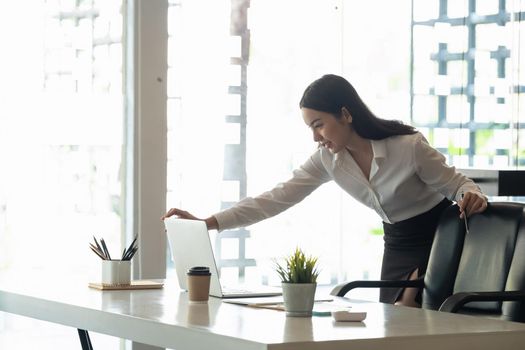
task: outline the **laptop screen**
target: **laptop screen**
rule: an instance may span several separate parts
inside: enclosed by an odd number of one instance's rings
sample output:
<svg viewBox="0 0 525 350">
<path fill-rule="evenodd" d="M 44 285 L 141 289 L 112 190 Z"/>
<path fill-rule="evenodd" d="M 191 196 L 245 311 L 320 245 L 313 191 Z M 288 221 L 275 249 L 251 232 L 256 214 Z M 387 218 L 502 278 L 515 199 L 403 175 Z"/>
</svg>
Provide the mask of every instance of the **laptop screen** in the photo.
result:
<svg viewBox="0 0 525 350">
<path fill-rule="evenodd" d="M 193 266 L 208 266 L 212 275 L 210 283 L 210 295 L 222 295 L 218 272 L 208 231 L 205 222 L 197 220 L 188 220 L 171 217 L 164 220 L 169 245 L 172 259 L 174 263 L 179 284 L 182 289 L 187 290 L 186 272 Z"/>
</svg>

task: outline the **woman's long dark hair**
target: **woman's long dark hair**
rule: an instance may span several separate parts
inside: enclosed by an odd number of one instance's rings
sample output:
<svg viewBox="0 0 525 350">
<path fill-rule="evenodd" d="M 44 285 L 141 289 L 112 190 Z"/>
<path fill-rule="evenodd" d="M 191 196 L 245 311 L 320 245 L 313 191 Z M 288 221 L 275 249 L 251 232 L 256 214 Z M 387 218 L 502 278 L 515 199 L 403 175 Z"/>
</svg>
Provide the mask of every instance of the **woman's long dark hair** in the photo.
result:
<svg viewBox="0 0 525 350">
<path fill-rule="evenodd" d="M 300 102 L 300 108 L 307 108 L 332 114 L 338 119 L 342 118 L 342 108 L 344 107 L 348 110 L 352 117 L 352 125 L 358 135 L 366 139 L 379 140 L 392 136 L 399 135 L 403 135 L 416 133 L 415 128 L 396 120 L 387 120 L 379 118 L 372 113 L 361 99 L 352 85 L 345 79 L 339 76 L 330 74 L 323 76 L 312 83 L 306 88 Z"/>
</svg>

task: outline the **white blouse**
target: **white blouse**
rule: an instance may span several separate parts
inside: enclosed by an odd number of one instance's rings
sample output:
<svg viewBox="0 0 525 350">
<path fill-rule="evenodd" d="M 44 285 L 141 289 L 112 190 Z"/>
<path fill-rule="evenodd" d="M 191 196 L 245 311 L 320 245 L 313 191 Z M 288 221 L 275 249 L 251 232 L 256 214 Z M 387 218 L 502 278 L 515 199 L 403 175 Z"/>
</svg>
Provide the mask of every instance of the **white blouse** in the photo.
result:
<svg viewBox="0 0 525 350">
<path fill-rule="evenodd" d="M 457 172 L 455 168 L 446 164 L 445 157 L 429 144 L 420 132 L 409 135 L 395 136 L 380 140 L 371 140 L 373 155 L 370 174 L 368 180 L 349 152 L 343 151 L 334 154 L 324 147 L 320 147 L 300 168 L 295 170 L 291 179 L 256 197 L 244 198 L 232 207 L 215 214 L 220 231 L 233 228 L 247 226 L 278 214 L 298 203 L 325 182 L 333 180 L 345 191 L 360 202 L 376 211 L 385 223 L 395 223 L 423 213 L 434 207 L 445 197 L 453 201 L 459 201 L 462 193 L 471 190 L 481 192 L 479 188 L 472 180 Z"/>
</svg>

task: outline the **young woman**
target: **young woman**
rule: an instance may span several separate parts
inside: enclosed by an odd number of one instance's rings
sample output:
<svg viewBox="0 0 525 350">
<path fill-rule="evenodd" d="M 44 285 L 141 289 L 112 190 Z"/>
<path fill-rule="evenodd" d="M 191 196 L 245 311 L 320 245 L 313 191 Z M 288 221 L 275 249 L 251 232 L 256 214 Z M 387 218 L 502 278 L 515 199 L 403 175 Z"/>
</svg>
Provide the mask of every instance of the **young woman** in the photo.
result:
<svg viewBox="0 0 525 350">
<path fill-rule="evenodd" d="M 424 137 L 412 127 L 397 121 L 380 119 L 369 110 L 350 83 L 342 77 L 334 75 L 325 75 L 307 87 L 300 102 L 303 120 L 313 133 L 313 139 L 319 146 L 315 153 L 298 169 L 294 171 L 291 179 L 258 196 L 243 199 L 234 206 L 204 219 L 209 229 L 223 230 L 249 225 L 273 216 L 298 203 L 323 183 L 333 180 L 345 191 L 365 205 L 375 210 L 383 221 L 384 233 L 384 254 L 382 264 L 381 279 L 390 280 L 414 279 L 424 274 L 435 230 L 440 215 L 454 200 L 459 204 L 461 217 L 485 211 L 488 201 L 475 183 L 446 164 L 444 156 L 429 145 Z M 380 302 L 417 306 L 418 289 L 388 289 L 380 290 Z M 187 212 L 173 207 L 161 219 L 176 215 L 182 218 L 201 220 Z"/>
</svg>

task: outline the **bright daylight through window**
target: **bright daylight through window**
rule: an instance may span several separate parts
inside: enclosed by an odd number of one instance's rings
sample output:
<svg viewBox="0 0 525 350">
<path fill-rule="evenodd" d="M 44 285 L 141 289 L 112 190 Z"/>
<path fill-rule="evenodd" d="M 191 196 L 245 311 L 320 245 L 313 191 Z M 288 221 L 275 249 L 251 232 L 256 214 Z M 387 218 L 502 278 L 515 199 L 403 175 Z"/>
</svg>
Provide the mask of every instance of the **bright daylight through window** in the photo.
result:
<svg viewBox="0 0 525 350">
<path fill-rule="evenodd" d="M 410 1 L 380 3 L 386 9 L 377 13 L 373 22 L 360 13 L 374 13 L 376 4 L 352 4 L 342 1 L 253 1 L 172 1 L 169 11 L 169 20 L 168 143 L 168 207 L 180 207 L 201 216 L 213 213 L 247 195 L 256 195 L 289 178 L 293 169 L 304 161 L 317 148 L 301 118 L 298 105 L 301 94 L 308 83 L 326 73 L 346 75 L 373 109 L 381 116 L 410 121 L 409 75 L 410 47 Z M 244 280 L 275 284 L 278 278 L 273 269 L 273 258 L 282 256 L 297 245 L 319 256 L 323 266 L 319 283 L 332 283 L 345 279 L 378 277 L 382 251 L 381 223 L 372 212 L 344 194 L 333 183 L 323 186 L 299 205 L 276 217 L 241 230 L 228 231 L 215 240 L 217 257 L 222 266 L 221 275 L 227 281 Z M 296 16 L 298 6 L 302 15 Z"/>
<path fill-rule="evenodd" d="M 523 89 L 524 83 L 522 22 L 524 1 L 443 1 L 435 0 L 354 2 L 342 1 L 284 1 L 261 0 L 239 1 L 196 1 L 172 0 L 169 9 L 169 92 L 168 101 L 169 145 L 167 207 L 182 207 L 198 216 L 206 216 L 230 205 L 244 196 L 254 196 L 289 178 L 293 169 L 303 163 L 316 147 L 301 118 L 298 103 L 305 86 L 324 73 L 335 73 L 348 78 L 372 110 L 382 118 L 402 120 L 415 126 L 457 167 L 519 168 L 524 163 L 523 138 Z M 276 217 L 240 230 L 227 231 L 214 241 L 223 279 L 229 281 L 246 280 L 273 284 L 277 282 L 271 258 L 280 257 L 297 245 L 319 256 L 323 266 L 319 283 L 332 283 L 352 279 L 378 278 L 383 246 L 381 220 L 331 183 L 321 187 L 301 203 Z M 375 299 L 374 292 L 366 291 L 365 297 Z"/>
<path fill-rule="evenodd" d="M 20 270 L 49 271 L 62 275 L 71 272 L 79 276 L 86 276 L 99 267 L 97 258 L 87 247 L 93 235 L 103 236 L 110 246 L 120 247 L 121 235 L 122 194 L 121 189 L 121 156 L 123 144 L 122 43 L 122 24 L 121 1 L 53 1 L 25 0 L 0 2 L 0 41 L 3 45 L 0 60 L 0 155 L 1 162 L 0 181 L 0 269 L 2 273 L 18 274 Z M 21 339 L 17 335 L 22 328 L 25 334 L 35 330 L 54 335 L 56 348 L 68 347 L 58 335 L 72 333 L 66 328 L 52 327 L 48 324 L 0 313 L 0 348 L 33 348 L 35 344 L 28 345 L 32 337 Z M 39 347 L 44 348 L 46 343 L 38 339 Z M 79 341 L 73 337 L 76 346 Z"/>
<path fill-rule="evenodd" d="M 153 26 L 168 38 L 166 106 L 167 110 L 167 208 L 180 207 L 200 217 L 210 215 L 247 196 L 255 196 L 288 179 L 317 147 L 301 117 L 299 101 L 307 84 L 329 72 L 347 77 L 376 116 L 412 124 L 457 168 L 523 169 L 525 161 L 524 132 L 525 50 L 525 0 L 383 0 L 365 1 L 319 0 L 168 0 L 167 28 Z M 123 87 L 127 72 L 151 72 L 141 66 L 123 65 L 126 49 L 126 0 L 24 0 L 0 2 L 0 161 L 0 272 L 16 273 L 22 269 L 68 271 L 87 275 L 99 265 L 87 244 L 95 234 L 116 248 L 121 246 L 125 219 L 123 184 L 126 180 L 123 154 L 132 155 L 124 140 L 126 98 Z M 378 279 L 383 249 L 382 223 L 377 214 L 353 199 L 333 183 L 327 183 L 290 210 L 257 224 L 212 237 L 223 280 L 231 282 L 244 281 L 278 285 L 273 259 L 284 256 L 297 246 L 318 257 L 321 270 L 318 282 L 325 285 L 353 279 Z M 0 313 L 0 348 L 10 325 Z M 377 291 L 357 291 L 353 296 L 377 300 Z M 143 124 L 162 124 L 145 108 Z M 166 43 L 162 37 L 158 42 L 146 36 L 154 52 Z M 173 266 L 167 251 L 168 277 L 172 277 Z M 157 1 L 157 12 L 167 6 L 166 2 Z M 165 57 L 148 51 L 142 57 Z M 141 148 L 143 159 L 154 158 Z M 142 34 L 151 28 L 131 28 Z M 131 102 L 142 101 L 138 92 Z M 142 9 L 154 6 L 144 0 Z M 157 39 L 159 32 L 147 32 Z"/>
<path fill-rule="evenodd" d="M 2 170 L 0 179 L 0 267 L 5 269 L 50 267 L 75 271 L 87 271 L 93 264 L 93 254 L 86 248 L 92 234 L 101 235 L 114 246 L 120 246 L 121 182 L 120 175 L 123 121 L 122 96 L 122 16 L 120 12 L 120 2 L 82 2 L 77 6 L 75 2 L 31 1 L 33 8 L 24 21 L 9 15 L 13 10 L 2 9 L 2 29 L 4 52 L 1 59 L 0 132 Z M 27 5 L 17 2 L 16 6 L 22 8 Z"/>
</svg>

